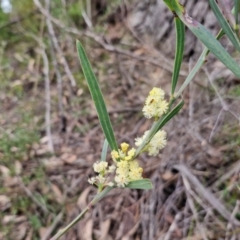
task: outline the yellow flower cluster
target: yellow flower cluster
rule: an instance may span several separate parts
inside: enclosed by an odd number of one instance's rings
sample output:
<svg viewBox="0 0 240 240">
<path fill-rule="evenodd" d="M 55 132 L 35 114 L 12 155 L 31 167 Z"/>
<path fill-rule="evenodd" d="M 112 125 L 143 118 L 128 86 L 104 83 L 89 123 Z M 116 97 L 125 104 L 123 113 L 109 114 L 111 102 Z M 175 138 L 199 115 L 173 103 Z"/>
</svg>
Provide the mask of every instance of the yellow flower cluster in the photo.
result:
<svg viewBox="0 0 240 240">
<path fill-rule="evenodd" d="M 109 185 L 109 186 L 113 186 L 114 184 L 112 182 L 108 182 L 107 175 L 109 173 L 111 173 L 115 171 L 116 167 L 113 165 L 112 165 L 108 167 L 108 163 L 103 161 L 100 162 L 98 161 L 93 164 L 93 168 L 96 173 L 98 173 L 98 176 L 89 178 L 88 181 L 89 183 L 93 185 L 94 184 L 98 186 Z"/>
<path fill-rule="evenodd" d="M 102 173 L 100 172 L 104 173 L 106 171 L 108 164 L 107 162 L 102 162 L 104 161 L 101 162 L 97 161 L 97 162 L 93 164 L 93 168 L 96 173 Z"/>
<path fill-rule="evenodd" d="M 142 179 L 142 175 L 143 169 L 141 168 L 136 160 L 134 160 L 134 157 L 136 150 L 133 148 L 129 150 L 129 144 L 125 143 L 121 143 L 121 149 L 118 149 L 118 151 L 114 150 L 111 153 L 112 158 L 116 165 L 112 165 L 108 167 L 108 163 L 103 161 L 101 162 L 97 161 L 97 162 L 93 164 L 93 168 L 96 173 L 98 173 L 98 176 L 89 178 L 88 181 L 90 184 L 94 184 L 101 187 L 108 185 L 108 186 L 112 186 L 117 185 L 118 187 L 122 187 L 126 186 L 129 182 L 135 180 Z M 109 174 L 115 171 L 116 169 L 116 174 L 114 180 L 116 182 L 110 181 L 109 180 Z"/>
<path fill-rule="evenodd" d="M 130 144 L 124 143 L 121 144 L 121 149 L 118 149 L 118 151 L 114 150 L 111 153 L 112 158 L 114 162 L 116 162 L 119 160 L 117 159 L 129 161 L 132 160 L 135 154 L 136 151 L 133 147 L 132 149 L 128 151 L 129 145 Z"/>
<path fill-rule="evenodd" d="M 159 130 L 154 136 L 148 144 L 147 144 L 143 150 L 143 151 L 147 151 L 150 156 L 156 156 L 159 152 L 159 151 L 165 147 L 167 142 L 166 139 L 166 135 L 167 135 L 165 131 L 163 130 Z M 146 131 L 142 137 L 138 138 L 135 139 L 135 144 L 136 146 L 140 146 L 145 138 L 149 131 Z"/>
<path fill-rule="evenodd" d="M 142 175 L 143 169 L 139 166 L 138 162 L 134 159 L 136 151 L 134 148 L 129 149 L 129 144 L 123 142 L 119 150 L 114 150 L 111 152 L 111 156 L 115 164 L 108 167 L 108 163 L 103 161 L 94 163 L 93 168 L 98 175 L 89 179 L 88 183 L 97 185 L 101 189 L 105 186 L 111 186 L 124 187 L 131 181 L 138 180 L 142 179 Z M 149 93 L 144 105 L 143 109 L 143 113 L 146 118 L 153 118 L 157 119 L 168 111 L 168 103 L 164 100 L 165 92 L 160 88 L 153 88 Z M 145 147 L 142 151 L 147 151 L 150 156 L 156 156 L 160 150 L 164 148 L 166 144 L 166 132 L 163 130 L 159 130 Z M 135 145 L 140 146 L 145 138 L 149 131 L 146 131 L 142 137 L 135 139 Z M 112 173 L 115 172 L 114 180 L 110 173 Z M 111 177 L 112 181 L 109 180 Z"/>
<path fill-rule="evenodd" d="M 149 94 L 145 102 L 145 105 L 142 110 L 145 117 L 149 119 L 153 117 L 156 118 L 158 118 L 168 111 L 168 103 L 164 100 L 165 92 L 160 88 L 158 88 L 154 87 L 149 93 Z"/>
<path fill-rule="evenodd" d="M 142 179 L 142 174 L 143 170 L 139 165 L 137 161 L 133 159 L 135 154 L 135 149 L 133 148 L 129 150 L 129 146 L 126 142 L 121 144 L 121 149 L 118 149 L 118 151 L 113 150 L 111 154 L 114 162 L 116 162 L 116 167 L 117 165 L 116 171 L 116 175 L 114 179 L 118 187 L 123 187 L 127 185 L 130 181 Z"/>
</svg>

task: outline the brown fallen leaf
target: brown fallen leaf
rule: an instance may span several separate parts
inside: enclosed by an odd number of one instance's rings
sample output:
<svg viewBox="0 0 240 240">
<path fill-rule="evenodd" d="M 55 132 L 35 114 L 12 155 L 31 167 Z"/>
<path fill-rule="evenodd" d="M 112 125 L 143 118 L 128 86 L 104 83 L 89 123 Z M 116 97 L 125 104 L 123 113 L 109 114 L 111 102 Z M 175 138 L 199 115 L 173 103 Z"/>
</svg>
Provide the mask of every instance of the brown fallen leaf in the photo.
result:
<svg viewBox="0 0 240 240">
<path fill-rule="evenodd" d="M 26 236 L 27 232 L 28 226 L 27 222 L 25 222 L 21 224 L 14 227 L 14 229 L 11 233 L 10 235 L 10 239 L 19 240 L 24 240 Z"/>
<path fill-rule="evenodd" d="M 164 181 L 167 181 L 171 179 L 174 175 L 171 171 L 168 171 L 164 172 L 161 176 Z"/>
<path fill-rule="evenodd" d="M 101 232 L 101 236 L 99 240 L 106 240 L 107 238 L 107 237 L 109 230 L 111 222 L 111 220 L 109 219 L 106 220 L 101 222 L 100 225 Z"/>
<path fill-rule="evenodd" d="M 0 211 L 4 211 L 11 207 L 11 202 L 10 198 L 4 195 L 0 195 Z"/>
<path fill-rule="evenodd" d="M 4 177 L 5 177 L 10 175 L 10 170 L 6 167 L 2 165 L 0 165 L 0 171 Z"/>
<path fill-rule="evenodd" d="M 63 145 L 60 150 L 62 154 L 63 153 L 71 153 L 73 151 L 72 148 L 71 148 L 68 146 Z"/>
<path fill-rule="evenodd" d="M 56 196 L 56 201 L 59 203 L 63 203 L 64 199 L 63 195 L 61 191 L 57 185 L 53 184 L 52 183 L 51 187 L 55 196 Z"/>
<path fill-rule="evenodd" d="M 28 232 L 28 233 L 25 240 L 32 240 L 33 238 L 33 229 L 30 229 Z"/>
<path fill-rule="evenodd" d="M 80 222 L 80 226 L 82 227 L 78 228 L 78 235 L 81 240 L 92 240 L 93 225 L 93 221 L 94 220 L 91 219 L 87 220 L 87 222 Z"/>
<path fill-rule="evenodd" d="M 65 164 L 64 163 L 60 158 L 55 157 L 51 157 L 51 158 L 43 160 L 43 163 L 46 169 L 46 170 L 51 171 L 57 169 Z"/>
<path fill-rule="evenodd" d="M 44 237 L 48 230 L 46 227 L 40 227 L 38 231 L 39 233 L 40 239 L 42 239 Z"/>
<path fill-rule="evenodd" d="M 22 171 L 22 165 L 19 161 L 15 161 L 15 165 L 14 163 L 15 167 L 15 174 L 20 175 Z"/>
<path fill-rule="evenodd" d="M 92 187 L 90 186 L 86 188 L 79 197 L 77 203 L 77 204 L 81 211 L 86 207 L 88 202 L 87 203 L 87 198 L 89 194 L 90 190 L 91 192 Z"/>
<path fill-rule="evenodd" d="M 41 138 L 40 141 L 41 144 L 47 144 L 49 140 L 49 137 L 47 136 L 45 136 Z"/>
<path fill-rule="evenodd" d="M 68 154 L 66 153 L 62 155 L 61 158 L 64 162 L 70 164 L 74 163 L 77 159 L 77 156 L 72 154 Z"/>
<path fill-rule="evenodd" d="M 5 177 L 4 180 L 4 184 L 2 184 L 6 187 L 14 187 L 19 185 L 19 180 L 17 176 L 13 177 L 12 177 L 8 176 L 10 177 Z"/>
<path fill-rule="evenodd" d="M 27 221 L 27 217 L 25 216 L 8 215 L 5 215 L 2 220 L 2 224 L 5 225 L 9 224 L 10 223 L 20 223 L 25 222 Z"/>
<path fill-rule="evenodd" d="M 2 240 L 6 239 L 6 234 L 2 232 L 0 232 L 0 240 Z"/>
</svg>

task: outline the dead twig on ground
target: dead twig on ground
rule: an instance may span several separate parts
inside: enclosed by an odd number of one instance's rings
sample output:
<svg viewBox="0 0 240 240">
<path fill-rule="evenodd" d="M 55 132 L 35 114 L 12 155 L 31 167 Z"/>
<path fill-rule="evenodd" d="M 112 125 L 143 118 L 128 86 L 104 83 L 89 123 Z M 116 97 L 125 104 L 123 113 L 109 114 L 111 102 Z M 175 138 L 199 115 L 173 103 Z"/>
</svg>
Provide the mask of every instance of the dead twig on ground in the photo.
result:
<svg viewBox="0 0 240 240">
<path fill-rule="evenodd" d="M 225 171 L 226 172 L 212 184 L 211 187 L 217 187 L 222 184 L 222 183 L 228 179 L 233 175 L 238 173 L 239 171 L 240 173 L 240 160 L 239 160 L 231 166 L 229 170 Z"/>
<path fill-rule="evenodd" d="M 179 213 L 175 216 L 174 220 L 170 226 L 164 238 L 163 237 L 163 240 L 170 240 L 171 238 L 172 233 L 174 232 L 177 227 L 177 222 L 181 219 L 181 215 L 183 214 Z M 162 238 L 160 236 L 160 239 L 162 239 Z"/>
<path fill-rule="evenodd" d="M 231 214 L 221 202 L 207 189 L 203 186 L 200 182 L 190 171 L 186 166 L 182 164 L 177 164 L 179 165 L 174 165 L 174 169 L 178 170 L 181 174 L 187 178 L 194 186 L 194 187 L 198 193 L 200 195 L 220 214 L 229 222 L 231 222 L 233 225 L 240 226 L 240 222 L 236 219 L 231 217 Z"/>
<path fill-rule="evenodd" d="M 48 12 L 42 5 L 38 0 L 34 0 L 34 2 L 44 16 L 52 21 L 52 22 L 65 31 L 81 37 L 84 36 L 89 38 L 93 40 L 106 50 L 110 52 L 121 54 L 129 57 L 136 60 L 148 63 L 166 70 L 171 73 L 172 73 L 173 69 L 173 67 L 172 69 L 173 64 L 161 64 L 161 62 L 166 62 L 166 55 L 164 58 L 156 60 L 146 57 L 139 56 L 130 52 L 131 51 L 124 50 L 114 46 L 109 43 L 108 44 L 104 38 L 99 36 L 93 32 L 89 30 L 85 31 L 80 31 L 77 29 L 72 27 L 68 27 L 60 21 L 49 14 Z M 185 77 L 187 76 L 187 72 L 182 71 L 181 70 L 180 75 Z"/>
<path fill-rule="evenodd" d="M 184 185 L 186 190 L 187 200 L 190 208 L 193 214 L 194 218 L 196 222 L 197 227 L 203 239 L 206 240 L 208 239 L 205 233 L 205 231 L 202 225 L 199 221 L 197 212 L 195 208 L 193 200 L 190 194 L 191 188 L 189 183 L 187 179 L 185 178 L 187 177 L 182 176 Z"/>
<path fill-rule="evenodd" d="M 218 91 L 216 86 L 215 85 L 213 81 L 213 79 L 212 74 L 211 76 L 206 68 L 203 68 L 211 85 L 219 99 L 221 103 L 222 107 L 221 111 L 220 111 L 213 129 L 212 130 L 211 135 L 210 133 L 209 141 L 211 141 L 212 136 L 213 138 L 213 133 L 214 133 L 217 127 L 217 125 L 219 121 L 220 117 L 222 113 L 222 111 L 224 111 L 228 112 L 239 121 L 240 124 L 240 117 L 236 114 L 229 108 L 227 103 L 224 100 Z"/>
<path fill-rule="evenodd" d="M 48 10 L 44 9 L 44 11 L 46 15 L 46 20 L 49 33 L 51 37 L 51 39 L 55 48 L 57 53 L 59 54 L 63 65 L 66 73 L 71 83 L 72 87 L 74 87 L 76 86 L 76 82 L 73 76 L 68 64 L 60 46 L 57 40 L 52 24 L 50 20 L 50 14 Z M 42 6 L 38 0 L 34 0 L 35 5 L 40 8 L 39 9 L 42 13 Z M 47 6 L 50 4 L 49 0 L 45 0 L 46 6 Z"/>
<path fill-rule="evenodd" d="M 50 212 L 49 211 L 46 207 L 45 205 L 44 205 L 40 202 L 39 201 L 32 193 L 25 185 L 23 182 L 21 177 L 19 176 L 18 175 L 18 179 L 21 187 L 29 198 L 38 206 L 39 206 L 42 211 L 46 214 Z"/>
<path fill-rule="evenodd" d="M 225 240 L 228 240 L 230 237 L 231 236 L 234 234 L 230 232 L 232 230 L 233 232 L 234 227 L 230 221 L 227 226 L 227 228 Z M 240 205 L 240 201 L 238 200 L 237 199 L 235 206 L 235 207 L 231 215 L 232 218 L 235 218 L 235 215 L 238 213 Z M 230 239 L 232 240 L 233 239 L 240 239 L 236 236 L 232 236 L 234 237 Z"/>
<path fill-rule="evenodd" d="M 58 43 L 53 27 L 49 18 L 46 18 L 46 20 L 48 31 L 49 34 L 51 47 L 50 50 L 53 63 L 57 79 L 58 100 L 58 102 L 59 114 L 62 121 L 61 122 L 61 128 L 59 129 L 63 129 L 64 126 L 63 125 L 64 111 L 62 101 L 62 76 L 59 70 L 59 67 L 58 62 L 56 57 L 56 53 L 54 50 L 54 45 L 57 51 L 60 50 L 61 52 L 61 49 Z M 47 9 L 49 10 L 50 6 L 50 1 L 48 0 L 45 1 Z M 75 81 L 74 79 L 73 82 Z"/>
<path fill-rule="evenodd" d="M 44 236 L 43 236 L 41 240 L 48 240 L 51 236 L 52 233 L 58 224 L 62 219 L 63 215 L 63 212 L 60 212 L 56 217 L 51 225 L 48 229 Z"/>
<path fill-rule="evenodd" d="M 85 12 L 83 0 L 80 1 L 81 7 L 81 13 L 84 20 L 86 24 L 89 28 L 92 28 L 91 13 L 91 0 L 86 1 L 87 7 L 86 11 Z"/>
<path fill-rule="evenodd" d="M 47 55 L 43 48 L 41 49 L 39 49 L 39 51 L 42 56 L 43 61 L 44 65 L 43 72 L 45 80 L 45 105 L 46 109 L 45 114 L 46 134 L 46 135 L 48 138 L 48 150 L 53 153 L 54 153 L 54 148 L 52 139 L 51 128 L 51 103 L 50 88 L 49 69 L 49 63 Z"/>
</svg>

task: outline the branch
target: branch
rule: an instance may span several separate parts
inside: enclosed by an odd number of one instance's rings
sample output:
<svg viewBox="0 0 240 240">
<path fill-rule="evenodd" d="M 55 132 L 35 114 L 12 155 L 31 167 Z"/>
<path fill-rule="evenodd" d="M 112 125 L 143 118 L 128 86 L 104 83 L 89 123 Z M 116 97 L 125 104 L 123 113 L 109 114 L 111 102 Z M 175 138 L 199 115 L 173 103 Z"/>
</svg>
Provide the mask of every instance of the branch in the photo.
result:
<svg viewBox="0 0 240 240">
<path fill-rule="evenodd" d="M 50 14 L 48 10 L 44 9 L 38 0 L 34 0 L 35 5 L 36 5 L 42 13 L 43 9 L 46 17 L 46 21 L 49 33 L 53 42 L 53 44 L 57 52 L 60 56 L 62 60 L 63 65 L 66 73 L 70 81 L 72 86 L 74 87 L 76 86 L 76 82 L 70 70 L 69 66 L 63 53 L 61 47 L 60 47 L 58 42 L 53 28 L 52 23 L 50 20 Z M 48 4 L 49 6 L 49 0 L 45 0 L 47 6 Z"/>
<path fill-rule="evenodd" d="M 61 28 L 65 31 L 81 37 L 84 36 L 89 38 L 93 40 L 98 43 L 101 47 L 110 52 L 121 54 L 137 60 L 140 61 L 148 63 L 157 67 L 163 68 L 164 69 L 171 73 L 172 73 L 173 69 L 171 63 L 163 64 L 158 60 L 159 61 L 150 58 L 138 56 L 139 55 L 134 54 L 129 51 L 116 47 L 106 42 L 103 37 L 101 37 L 97 35 L 93 32 L 89 30 L 85 31 L 84 32 L 77 29 L 76 28 L 68 27 L 60 21 L 49 14 L 47 10 L 43 7 L 39 1 L 40 0 L 34 0 L 34 2 L 44 16 L 50 20 L 56 25 Z M 187 72 L 181 70 L 180 75 L 183 76 L 187 76 Z M 161 60 L 165 61 L 165 58 Z"/>
<path fill-rule="evenodd" d="M 50 118 L 51 112 L 51 103 L 50 88 L 49 69 L 49 63 L 47 55 L 44 49 L 43 48 L 39 50 L 39 51 L 42 57 L 44 65 L 43 72 L 45 80 L 45 104 L 46 108 L 45 117 L 46 130 L 46 134 L 48 138 L 48 147 L 50 152 L 54 153 L 54 149 L 52 140 L 51 127 L 51 122 Z"/>
</svg>

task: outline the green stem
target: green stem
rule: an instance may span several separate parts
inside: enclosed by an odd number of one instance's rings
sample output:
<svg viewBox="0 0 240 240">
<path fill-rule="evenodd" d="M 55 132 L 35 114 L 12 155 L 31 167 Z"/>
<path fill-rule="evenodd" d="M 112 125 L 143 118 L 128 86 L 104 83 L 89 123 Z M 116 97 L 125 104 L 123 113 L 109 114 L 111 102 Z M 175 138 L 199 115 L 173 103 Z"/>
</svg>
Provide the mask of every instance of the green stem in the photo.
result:
<svg viewBox="0 0 240 240">
<path fill-rule="evenodd" d="M 175 96 L 175 98 L 177 98 L 181 95 L 183 91 L 195 76 L 196 74 L 205 62 L 206 61 L 206 57 L 208 54 L 208 49 L 206 48 L 205 47 L 197 62 L 194 67 L 191 71 L 178 91 Z"/>
<path fill-rule="evenodd" d="M 188 76 L 185 80 L 184 82 L 174 97 L 175 99 L 179 97 L 182 93 L 183 91 L 195 76 L 196 74 L 206 61 L 206 57 L 208 56 L 209 52 L 210 52 L 208 48 L 205 47 L 197 62 L 194 67 L 191 71 Z M 216 37 L 217 40 L 219 40 L 224 34 L 223 30 L 221 29 Z"/>
<path fill-rule="evenodd" d="M 56 240 L 60 238 L 63 235 L 74 225 L 83 217 L 85 213 L 89 211 L 92 207 L 96 205 L 97 201 L 98 202 L 105 196 L 114 188 L 112 187 L 106 187 L 103 191 L 96 195 L 94 198 L 80 214 L 69 224 L 64 228 L 59 230 L 50 240 Z"/>
</svg>

